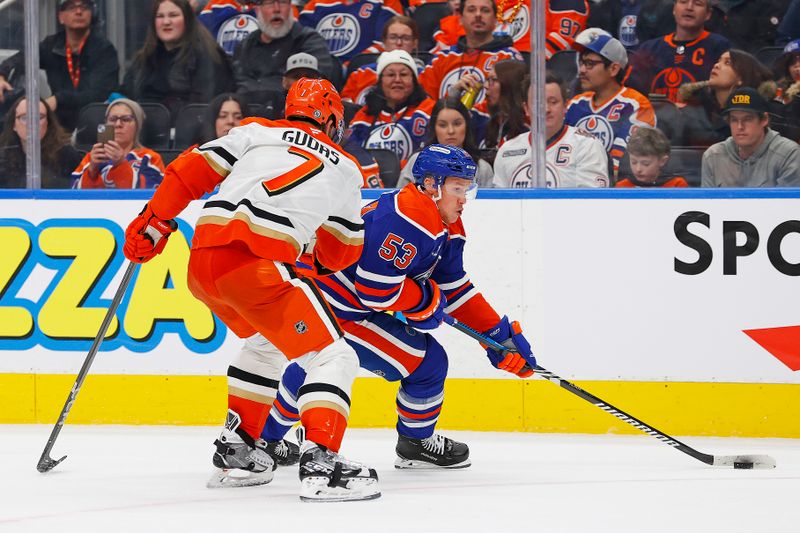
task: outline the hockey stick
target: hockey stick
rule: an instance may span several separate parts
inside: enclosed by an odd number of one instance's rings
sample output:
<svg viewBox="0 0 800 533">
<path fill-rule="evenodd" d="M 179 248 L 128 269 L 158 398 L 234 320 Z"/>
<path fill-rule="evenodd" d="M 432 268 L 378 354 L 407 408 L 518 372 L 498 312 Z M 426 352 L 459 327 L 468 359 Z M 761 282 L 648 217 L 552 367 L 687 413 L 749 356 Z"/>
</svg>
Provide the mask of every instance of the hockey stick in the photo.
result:
<svg viewBox="0 0 800 533">
<path fill-rule="evenodd" d="M 48 472 L 65 459 L 66 455 L 57 460 L 52 459 L 49 455 L 64 424 L 65 420 L 86 377 L 104 337 L 131 279 L 137 263 L 130 262 L 128 266 L 97 334 L 63 408 L 44 449 L 37 465 L 37 470 L 42 473 Z"/>
<path fill-rule="evenodd" d="M 604 401 L 574 384 L 537 365 L 532 365 L 536 374 L 556 384 L 623 421 L 674 448 L 704 463 L 714 466 L 732 467 L 736 469 L 767 469 L 776 467 L 775 459 L 767 455 L 745 455 L 717 456 L 703 453 L 662 432 L 655 428 Z M 461 332 L 501 353 L 516 351 L 500 344 L 465 325 L 452 317 L 445 315 L 445 322 Z"/>
</svg>

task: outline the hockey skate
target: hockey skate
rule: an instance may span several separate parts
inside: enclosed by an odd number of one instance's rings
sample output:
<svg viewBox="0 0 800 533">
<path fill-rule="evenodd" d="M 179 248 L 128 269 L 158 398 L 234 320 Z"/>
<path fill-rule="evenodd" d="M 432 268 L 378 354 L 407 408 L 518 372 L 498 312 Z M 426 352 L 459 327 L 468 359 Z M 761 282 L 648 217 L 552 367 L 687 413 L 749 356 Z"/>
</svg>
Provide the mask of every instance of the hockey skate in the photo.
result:
<svg viewBox="0 0 800 533">
<path fill-rule="evenodd" d="M 381 494 L 378 484 L 378 477 L 376 471 L 361 464 L 349 460 L 311 441 L 305 441 L 301 447 L 300 468 L 299 472 L 301 483 L 300 500 L 308 502 L 333 502 L 367 500 L 379 498 Z"/>
<path fill-rule="evenodd" d="M 438 434 L 434 434 L 430 437 L 423 439 L 413 439 L 399 434 L 396 452 L 398 457 L 395 463 L 396 469 L 436 469 L 445 468 L 450 469 L 465 468 L 471 465 L 469 457 L 469 449 L 466 444 L 450 439 Z"/>
<path fill-rule="evenodd" d="M 207 483 L 207 488 L 235 487 L 254 486 L 269 483 L 274 478 L 275 462 L 267 450 L 267 443 L 261 439 L 255 440 L 245 432 L 239 428 L 241 420 L 236 412 L 229 410 L 224 427 L 218 439 L 214 442 L 216 449 L 212 458 L 212 463 L 218 469 Z"/>
</svg>

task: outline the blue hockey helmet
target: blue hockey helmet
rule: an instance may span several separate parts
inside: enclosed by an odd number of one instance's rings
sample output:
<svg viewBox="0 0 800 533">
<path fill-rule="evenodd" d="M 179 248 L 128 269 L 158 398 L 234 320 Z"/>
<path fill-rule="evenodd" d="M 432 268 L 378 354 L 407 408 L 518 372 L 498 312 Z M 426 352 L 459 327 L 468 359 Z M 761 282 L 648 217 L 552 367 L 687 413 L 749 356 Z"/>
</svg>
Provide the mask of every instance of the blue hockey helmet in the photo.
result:
<svg viewBox="0 0 800 533">
<path fill-rule="evenodd" d="M 452 146 L 439 144 L 433 144 L 426 147 L 419 153 L 412 169 L 412 174 L 417 185 L 422 185 L 426 176 L 434 179 L 436 186 L 442 186 L 447 177 L 454 177 L 474 181 L 477 169 L 477 165 L 468 153 L 460 148 Z"/>
</svg>

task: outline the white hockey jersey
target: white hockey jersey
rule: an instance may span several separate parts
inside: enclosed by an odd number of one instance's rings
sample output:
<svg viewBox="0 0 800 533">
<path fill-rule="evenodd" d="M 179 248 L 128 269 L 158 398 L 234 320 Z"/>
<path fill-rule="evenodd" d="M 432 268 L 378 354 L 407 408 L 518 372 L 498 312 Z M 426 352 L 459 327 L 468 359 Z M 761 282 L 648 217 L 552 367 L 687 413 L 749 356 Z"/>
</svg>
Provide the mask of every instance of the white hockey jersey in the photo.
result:
<svg viewBox="0 0 800 533">
<path fill-rule="evenodd" d="M 546 176 L 532 177 L 531 133 L 527 132 L 505 142 L 498 151 L 494 163 L 494 186 L 500 188 L 545 188 L 609 187 L 607 155 L 602 143 L 589 134 L 570 126 L 564 125 L 561 131 L 548 140 L 546 152 Z"/>
<path fill-rule="evenodd" d="M 205 204 L 196 225 L 193 248 L 225 245 L 235 240 L 243 241 L 257 256 L 293 264 L 315 238 L 314 253 L 325 267 L 337 271 L 340 264 L 349 265 L 360 253 L 363 240 L 363 225 L 360 212 L 363 177 L 360 166 L 352 157 L 332 142 L 318 129 L 304 123 L 249 118 L 227 135 L 203 145 L 177 159 L 169 166 L 163 183 L 154 196 L 151 205 L 160 218 L 173 218 L 192 200 L 212 191 L 218 183 L 220 188 Z"/>
</svg>

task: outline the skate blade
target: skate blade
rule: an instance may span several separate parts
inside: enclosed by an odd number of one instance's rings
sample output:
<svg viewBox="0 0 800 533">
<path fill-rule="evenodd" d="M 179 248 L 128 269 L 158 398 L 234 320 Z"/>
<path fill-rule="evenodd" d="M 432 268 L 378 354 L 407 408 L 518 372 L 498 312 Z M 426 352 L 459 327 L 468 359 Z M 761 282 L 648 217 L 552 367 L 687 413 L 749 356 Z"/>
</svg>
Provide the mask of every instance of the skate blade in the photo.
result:
<svg viewBox="0 0 800 533">
<path fill-rule="evenodd" d="M 324 477 L 318 478 L 306 478 L 301 481 L 300 500 L 306 502 L 335 502 L 362 501 L 380 498 L 381 494 L 377 479 L 352 480 L 349 484 L 349 488 L 333 487 L 328 486 L 328 479 Z"/>
<path fill-rule="evenodd" d="M 233 488 L 255 486 L 267 484 L 273 480 L 274 474 L 273 470 L 269 470 L 259 473 L 250 472 L 237 469 L 221 469 L 216 471 L 208 481 L 206 487 L 211 489 L 222 488 Z"/>
<path fill-rule="evenodd" d="M 406 459 L 401 457 L 398 457 L 395 462 L 395 469 L 436 470 L 440 470 L 444 469 L 448 470 L 455 469 L 462 469 L 471 466 L 471 461 L 468 457 L 466 461 L 452 465 L 446 466 L 442 466 L 423 461 Z"/>
</svg>

